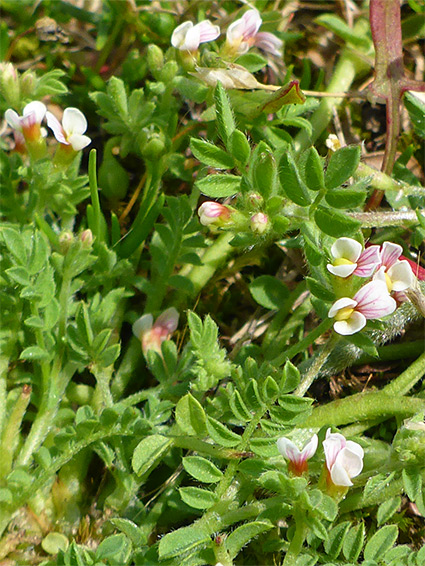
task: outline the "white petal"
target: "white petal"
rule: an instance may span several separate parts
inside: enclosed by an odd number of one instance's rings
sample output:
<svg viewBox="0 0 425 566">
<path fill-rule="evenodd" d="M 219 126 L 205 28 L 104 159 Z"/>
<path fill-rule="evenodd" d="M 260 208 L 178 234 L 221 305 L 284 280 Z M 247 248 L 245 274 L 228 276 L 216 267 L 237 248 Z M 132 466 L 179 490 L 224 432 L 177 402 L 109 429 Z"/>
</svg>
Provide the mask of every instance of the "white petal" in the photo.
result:
<svg viewBox="0 0 425 566">
<path fill-rule="evenodd" d="M 238 43 L 242 40 L 245 28 L 245 21 L 241 18 L 231 24 L 228 28 L 226 34 L 226 39 L 228 43 L 232 44 Z"/>
<path fill-rule="evenodd" d="M 48 127 L 52 130 L 55 137 L 60 143 L 67 145 L 70 143 L 66 140 L 62 126 L 59 121 L 51 112 L 47 111 L 46 114 L 46 118 Z"/>
<path fill-rule="evenodd" d="M 343 278 L 345 278 L 353 274 L 356 269 L 357 265 L 356 263 L 351 263 L 353 264 L 344 264 L 336 266 L 335 266 L 331 264 L 327 264 L 327 268 L 329 272 L 336 276 Z"/>
<path fill-rule="evenodd" d="M 4 116 L 6 120 L 6 121 L 10 127 L 19 131 L 21 131 L 22 127 L 21 126 L 21 119 L 17 112 L 12 109 L 7 109 Z"/>
<path fill-rule="evenodd" d="M 256 34 L 254 44 L 255 46 L 264 51 L 276 56 L 282 56 L 282 52 L 283 42 L 277 37 L 273 34 L 268 32 L 260 32 Z"/>
<path fill-rule="evenodd" d="M 354 274 L 360 277 L 370 277 L 376 269 L 381 263 L 380 247 L 376 245 L 372 245 L 365 249 L 361 254 L 357 261 L 357 267 Z"/>
<path fill-rule="evenodd" d="M 356 301 L 347 297 L 343 297 L 343 298 L 337 300 L 331 307 L 328 313 L 328 318 L 333 318 L 337 313 L 340 310 L 347 307 L 352 307 L 352 308 L 356 307 L 357 303 Z"/>
<path fill-rule="evenodd" d="M 352 262 L 352 263 L 356 263 L 362 252 L 362 247 L 360 243 L 353 239 L 345 237 L 342 237 L 335 241 L 331 248 L 331 252 L 332 256 L 336 259 L 343 258 L 348 260 Z"/>
<path fill-rule="evenodd" d="M 392 291 L 403 291 L 407 289 L 412 286 L 413 280 L 413 273 L 410 264 L 406 260 L 397 261 L 387 272 L 387 273 L 392 283 Z"/>
<path fill-rule="evenodd" d="M 25 106 L 23 112 L 23 116 L 28 116 L 34 113 L 34 119 L 36 123 L 40 124 L 44 118 L 47 110 L 45 105 L 41 102 L 37 101 L 33 101 Z"/>
<path fill-rule="evenodd" d="M 310 441 L 306 444 L 301 452 L 301 458 L 307 460 L 311 458 L 315 453 L 317 449 L 318 443 L 318 438 L 317 434 L 314 434 Z"/>
<path fill-rule="evenodd" d="M 63 116 L 62 123 L 63 128 L 66 133 L 68 137 L 73 134 L 79 134 L 81 135 L 85 133 L 87 129 L 87 121 L 83 113 L 77 108 L 70 107 L 65 109 Z"/>
<path fill-rule="evenodd" d="M 75 151 L 79 151 L 86 147 L 90 144 L 92 140 L 87 136 L 75 133 L 68 136 L 68 140 L 69 142 L 72 146 L 74 150 Z"/>
<path fill-rule="evenodd" d="M 194 26 L 187 31 L 184 43 L 181 45 L 180 50 L 192 51 L 196 51 L 198 49 L 200 42 L 200 27 Z"/>
<path fill-rule="evenodd" d="M 301 454 L 298 448 L 292 441 L 285 437 L 282 437 L 277 440 L 277 448 L 284 458 L 293 462 L 297 462 L 299 459 Z"/>
<path fill-rule="evenodd" d="M 357 302 L 356 310 L 364 315 L 368 319 L 374 319 L 383 317 L 392 313 L 396 308 L 396 301 L 389 295 L 386 283 L 378 279 L 375 279 L 364 286 L 357 292 L 354 298 Z"/>
<path fill-rule="evenodd" d="M 179 318 L 179 314 L 177 310 L 173 307 L 172 307 L 165 310 L 156 320 L 154 324 L 154 328 L 160 327 L 166 330 L 167 334 L 171 334 L 177 329 Z"/>
<path fill-rule="evenodd" d="M 186 21 L 188 22 L 184 22 L 174 29 L 171 39 L 172 46 L 178 49 L 181 49 L 181 47 L 184 43 L 188 30 L 193 27 L 193 23 L 190 21 Z"/>
<path fill-rule="evenodd" d="M 400 245 L 389 242 L 384 242 L 381 252 L 382 264 L 386 266 L 387 269 L 391 267 L 398 259 L 402 253 L 402 248 Z"/>
<path fill-rule="evenodd" d="M 338 433 L 330 433 L 331 429 L 328 427 L 326 434 L 326 438 L 323 442 L 323 446 L 325 454 L 327 468 L 330 471 L 334 463 L 338 454 L 346 444 L 346 439 L 342 434 Z"/>
<path fill-rule="evenodd" d="M 340 321 L 336 321 L 333 326 L 335 332 L 341 335 L 351 335 L 356 333 L 360 331 L 366 324 L 366 317 L 361 313 L 354 311 L 351 315 L 349 319 Z"/>
<path fill-rule="evenodd" d="M 350 446 L 355 445 L 362 451 L 357 450 L 353 451 L 348 445 L 339 452 L 334 465 L 331 470 L 331 479 L 335 485 L 348 486 L 352 486 L 351 478 L 358 476 L 363 468 L 363 451 L 358 444 L 350 441 Z"/>
<path fill-rule="evenodd" d="M 363 459 L 364 455 L 364 451 L 362 447 L 357 443 L 353 441 L 348 440 L 346 444 L 346 448 L 357 455 L 360 459 Z"/>
<path fill-rule="evenodd" d="M 220 30 L 219 26 L 214 25 L 208 20 L 204 20 L 196 25 L 195 27 L 199 28 L 200 37 L 199 38 L 199 43 L 203 43 L 207 42 L 212 41 L 218 38 L 220 34 Z"/>
<path fill-rule="evenodd" d="M 255 36 L 257 33 L 262 23 L 262 19 L 258 11 L 254 9 L 246 11 L 242 18 L 244 22 L 244 29 L 243 38 L 245 41 Z"/>
<path fill-rule="evenodd" d="M 141 317 L 135 321 L 135 322 L 132 326 L 133 333 L 136 338 L 141 339 L 143 333 L 152 328 L 153 322 L 153 318 L 152 314 L 146 314 Z"/>
</svg>

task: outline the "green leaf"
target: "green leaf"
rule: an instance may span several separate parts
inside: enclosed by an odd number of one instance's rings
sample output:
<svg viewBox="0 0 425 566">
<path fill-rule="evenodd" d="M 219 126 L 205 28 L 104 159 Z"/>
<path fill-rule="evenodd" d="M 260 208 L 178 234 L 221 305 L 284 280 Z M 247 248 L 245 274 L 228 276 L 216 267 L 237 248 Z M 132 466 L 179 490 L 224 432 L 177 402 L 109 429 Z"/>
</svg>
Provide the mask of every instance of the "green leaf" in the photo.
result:
<svg viewBox="0 0 425 566">
<path fill-rule="evenodd" d="M 418 468 L 413 468 L 409 469 L 407 468 L 403 468 L 402 473 L 403 484 L 405 492 L 411 501 L 415 502 L 420 495 L 422 491 L 422 483 L 421 470 Z"/>
<path fill-rule="evenodd" d="M 69 545 L 68 539 L 64 534 L 56 532 L 49 532 L 44 538 L 41 543 L 42 548 L 46 553 L 54 555 L 61 551 L 65 552 Z"/>
<path fill-rule="evenodd" d="M 105 349 L 98 357 L 98 362 L 101 366 L 105 368 L 111 366 L 116 360 L 120 354 L 120 344 L 118 343 L 113 345 L 112 345 Z"/>
<path fill-rule="evenodd" d="M 203 437 L 207 435 L 206 416 L 203 407 L 189 392 L 177 402 L 175 413 L 176 423 L 183 432 L 191 436 L 198 436 Z"/>
<path fill-rule="evenodd" d="M 404 103 L 407 109 L 415 131 L 417 135 L 423 139 L 425 139 L 425 102 L 424 102 L 416 96 L 410 92 L 406 92 L 404 96 Z M 423 15 L 421 18 L 422 22 L 424 20 Z"/>
<path fill-rule="evenodd" d="M 300 371 L 289 361 L 287 361 L 283 369 L 281 382 L 280 383 L 280 392 L 283 394 L 291 392 L 296 389 L 300 382 Z"/>
<path fill-rule="evenodd" d="M 316 191 L 323 189 L 325 187 L 324 178 L 324 174 L 322 160 L 317 151 L 314 147 L 310 147 L 307 151 L 307 156 L 305 162 L 305 170 L 304 174 L 307 185 L 309 189 Z"/>
<path fill-rule="evenodd" d="M 375 357 L 379 357 L 379 355 L 375 344 L 372 339 L 368 336 L 362 333 L 358 333 L 344 339 L 349 343 L 353 344 L 362 350 L 369 355 Z"/>
<path fill-rule="evenodd" d="M 319 205 L 319 206 L 314 215 L 317 225 L 323 232 L 336 238 L 344 236 L 352 236 L 356 234 L 361 226 L 361 222 L 350 217 L 342 212 Z"/>
<path fill-rule="evenodd" d="M 329 287 L 324 285 L 315 279 L 311 277 L 306 277 L 307 285 L 311 293 L 320 299 L 324 301 L 335 301 L 335 294 L 333 290 Z"/>
<path fill-rule="evenodd" d="M 175 77 L 174 82 L 176 88 L 181 95 L 185 98 L 193 101 L 198 104 L 203 103 L 206 99 L 209 91 L 208 87 L 198 80 L 181 76 L 177 76 L 179 77 Z"/>
<path fill-rule="evenodd" d="M 277 112 L 283 105 L 292 104 L 304 104 L 306 100 L 305 96 L 300 89 L 298 80 L 293 80 L 282 87 L 273 94 L 269 95 L 265 103 L 260 107 L 260 111 L 268 114 Z"/>
<path fill-rule="evenodd" d="M 252 296 L 258 304 L 268 309 L 280 309 L 289 296 L 289 289 L 278 279 L 269 275 L 263 275 L 253 280 L 249 285 L 249 289 Z"/>
<path fill-rule="evenodd" d="M 139 475 L 142 475 L 151 470 L 155 467 L 166 453 L 172 444 L 172 441 L 161 435 L 152 435 L 143 439 L 135 448 L 132 459 L 132 467 L 135 473 Z"/>
<path fill-rule="evenodd" d="M 179 489 L 180 496 L 184 502 L 191 507 L 197 509 L 207 509 L 214 505 L 217 501 L 217 497 L 214 492 L 195 487 L 184 487 Z"/>
<path fill-rule="evenodd" d="M 267 376 L 263 383 L 261 388 L 262 398 L 267 402 L 268 402 L 278 396 L 279 388 L 275 380 L 271 376 Z"/>
<path fill-rule="evenodd" d="M 386 552 L 393 546 L 397 539 L 398 535 L 398 527 L 395 525 L 388 525 L 383 527 L 373 535 L 371 539 L 367 543 L 364 550 L 364 556 L 365 560 L 373 560 L 377 561 L 381 559 Z"/>
<path fill-rule="evenodd" d="M 360 523 L 350 529 L 345 538 L 343 544 L 343 553 L 346 559 L 351 562 L 356 562 L 361 552 L 363 546 L 365 534 L 365 530 L 364 523 Z"/>
<path fill-rule="evenodd" d="M 258 54 L 252 53 L 247 53 L 235 59 L 235 63 L 244 67 L 253 74 L 258 71 L 267 65 L 267 60 Z"/>
<path fill-rule="evenodd" d="M 212 198 L 223 198 L 235 195 L 240 191 L 240 186 L 241 178 L 240 176 L 221 174 L 214 175 L 210 175 L 195 182 L 196 187 L 205 195 Z"/>
<path fill-rule="evenodd" d="M 315 22 L 334 32 L 339 37 L 357 47 L 364 47 L 368 45 L 370 41 L 365 35 L 360 35 L 355 33 L 352 28 L 350 28 L 344 20 L 334 14 L 326 13 L 316 18 Z"/>
<path fill-rule="evenodd" d="M 342 548 L 345 537 L 350 527 L 350 521 L 346 521 L 339 524 L 332 528 L 328 535 L 328 539 L 324 543 L 324 549 L 331 559 L 336 559 L 340 553 Z"/>
<path fill-rule="evenodd" d="M 207 422 L 207 427 L 208 433 L 212 440 L 218 444 L 225 447 L 234 447 L 238 445 L 241 441 L 241 437 L 226 427 L 225 425 L 209 416 Z"/>
<path fill-rule="evenodd" d="M 127 97 L 124 82 L 120 79 L 114 76 L 109 79 L 107 88 L 107 92 L 112 99 L 119 114 L 122 119 L 126 119 L 128 114 Z"/>
<path fill-rule="evenodd" d="M 296 413 L 308 410 L 311 406 L 314 400 L 311 398 L 306 398 L 300 397 L 293 395 L 288 394 L 284 394 L 279 397 L 278 402 L 281 407 L 287 411 Z"/>
<path fill-rule="evenodd" d="M 245 135 L 239 130 L 235 129 L 230 136 L 228 144 L 228 150 L 236 160 L 240 163 L 242 167 L 245 167 L 248 163 L 251 154 L 251 150 L 249 142 Z"/>
<path fill-rule="evenodd" d="M 252 539 L 265 532 L 273 528 L 273 525 L 267 521 L 255 521 L 243 525 L 235 529 L 225 540 L 225 546 L 232 560 L 234 559 L 243 547 L 249 543 Z"/>
<path fill-rule="evenodd" d="M 251 420 L 252 416 L 248 409 L 239 392 L 237 390 L 229 397 L 229 404 L 232 411 L 236 418 L 243 422 L 247 422 Z"/>
<path fill-rule="evenodd" d="M 258 388 L 258 382 L 254 379 L 250 379 L 247 387 L 245 393 L 245 397 L 247 402 L 253 410 L 257 410 L 264 406 L 263 401 L 260 395 Z"/>
<path fill-rule="evenodd" d="M 16 282 L 21 285 L 26 286 L 30 285 L 31 281 L 28 272 L 26 268 L 22 266 L 17 266 L 6 269 L 5 272 L 12 281 Z"/>
<path fill-rule="evenodd" d="M 38 346 L 31 346 L 24 349 L 21 353 L 19 359 L 31 361 L 45 361 L 51 359 L 47 351 Z"/>
<path fill-rule="evenodd" d="M 118 518 L 113 518 L 108 520 L 114 527 L 118 529 L 127 536 L 135 547 L 140 546 L 144 540 L 144 536 L 140 528 L 132 521 L 128 519 Z"/>
<path fill-rule="evenodd" d="M 227 147 L 228 141 L 232 133 L 236 128 L 232 110 L 231 108 L 229 99 L 221 83 L 217 82 L 214 95 L 216 108 L 216 113 L 217 127 L 221 138 Z"/>
<path fill-rule="evenodd" d="M 187 456 L 182 459 L 183 466 L 187 473 L 188 473 L 197 480 L 204 483 L 216 483 L 222 478 L 223 474 L 212 462 L 204 458 L 196 456 Z"/>
<path fill-rule="evenodd" d="M 159 558 L 162 560 L 172 559 L 200 547 L 204 547 L 212 543 L 208 532 L 199 527 L 193 526 L 189 526 L 187 527 L 183 527 L 167 534 L 160 539 L 158 550 Z"/>
<path fill-rule="evenodd" d="M 385 501 L 378 507 L 377 514 L 377 523 L 379 527 L 384 523 L 388 521 L 397 511 L 401 505 L 401 497 L 397 496 Z"/>
<path fill-rule="evenodd" d="M 8 249 L 17 262 L 23 265 L 27 265 L 27 254 L 26 249 L 22 235 L 18 232 L 11 228 L 5 227 L 1 229 L 1 234 L 6 245 Z"/>
<path fill-rule="evenodd" d="M 347 146 L 337 150 L 337 151 L 332 154 L 327 167 L 325 175 L 325 184 L 328 189 L 333 189 L 339 187 L 353 175 L 357 168 L 360 161 L 361 151 L 360 146 Z"/>
<path fill-rule="evenodd" d="M 192 138 L 190 142 L 190 148 L 195 158 L 205 165 L 219 169 L 232 169 L 234 166 L 234 159 L 227 153 L 213 144 L 198 138 Z"/>
<path fill-rule="evenodd" d="M 253 155 L 254 158 L 250 168 L 253 170 L 253 176 L 255 188 L 262 197 L 266 200 L 273 196 L 276 192 L 277 177 L 276 164 L 275 159 L 272 153 L 268 148 L 263 148 L 265 149 L 258 152 L 255 151 Z M 257 149 L 261 146 L 259 145 Z"/>
<path fill-rule="evenodd" d="M 127 538 L 124 534 L 118 534 L 107 537 L 103 540 L 99 545 L 96 551 L 96 560 L 107 560 L 116 559 L 123 556 L 126 552 L 129 547 L 129 542 Z"/>
<path fill-rule="evenodd" d="M 350 208 L 357 208 L 363 204 L 367 195 L 367 191 L 363 189 L 358 189 L 347 187 L 348 188 L 335 189 L 329 192 L 325 195 L 325 199 L 328 204 L 332 207 L 349 209 Z"/>
<path fill-rule="evenodd" d="M 294 160 L 292 156 L 288 153 L 284 153 L 280 161 L 279 168 L 279 174 L 280 182 L 284 192 L 289 199 L 300 206 L 307 206 L 312 202 L 307 188 L 301 178 Z"/>
</svg>

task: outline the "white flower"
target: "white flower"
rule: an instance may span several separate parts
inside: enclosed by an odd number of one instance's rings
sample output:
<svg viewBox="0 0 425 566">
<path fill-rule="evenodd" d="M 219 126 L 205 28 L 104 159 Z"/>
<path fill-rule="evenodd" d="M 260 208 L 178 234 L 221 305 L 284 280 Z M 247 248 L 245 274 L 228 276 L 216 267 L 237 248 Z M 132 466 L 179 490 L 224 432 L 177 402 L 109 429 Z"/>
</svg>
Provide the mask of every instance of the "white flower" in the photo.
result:
<svg viewBox="0 0 425 566">
<path fill-rule="evenodd" d="M 206 226 L 211 224 L 215 224 L 220 225 L 225 222 L 230 218 L 230 210 L 225 206 L 219 203 L 212 201 L 206 201 L 199 207 L 198 212 L 199 218 L 202 225 Z"/>
<path fill-rule="evenodd" d="M 370 277 L 381 262 L 379 250 L 379 246 L 373 245 L 363 250 L 361 244 L 355 240 L 350 238 L 342 237 L 335 241 L 331 249 L 331 254 L 333 259 L 332 263 L 327 264 L 327 268 L 333 275 L 344 278 L 348 277 L 353 274 L 362 277 Z"/>
<path fill-rule="evenodd" d="M 344 436 L 338 433 L 331 433 L 329 428 L 326 434 L 326 438 L 323 444 L 327 467 L 331 481 L 338 486 L 349 486 L 353 485 L 351 479 L 359 475 L 363 468 L 363 460 L 364 452 L 362 448 L 359 444 L 352 441 L 347 441 Z"/>
<path fill-rule="evenodd" d="M 252 231 L 259 234 L 263 234 L 267 229 L 269 224 L 269 221 L 267 215 L 263 213 L 259 212 L 253 215 L 250 220 L 250 224 L 251 228 Z"/>
<path fill-rule="evenodd" d="M 80 151 L 91 143 L 91 139 L 87 136 L 83 135 L 87 129 L 87 121 L 83 113 L 78 108 L 69 107 L 64 110 L 62 124 L 59 121 L 51 112 L 47 111 L 46 116 L 48 126 L 53 132 L 56 139 L 62 144 L 67 145 L 71 145 L 74 151 Z"/>
<path fill-rule="evenodd" d="M 377 319 L 390 314 L 396 309 L 396 301 L 389 294 L 385 283 L 379 280 L 375 280 L 368 283 L 361 288 L 355 295 L 353 299 L 346 297 L 337 300 L 332 306 L 329 311 L 328 316 L 336 320 L 333 327 L 336 332 L 342 335 L 351 335 L 359 331 L 365 326 L 368 319 Z"/>
<path fill-rule="evenodd" d="M 411 287 L 413 280 L 413 273 L 410 264 L 405 260 L 400 260 L 398 259 L 402 253 L 402 247 L 397 244 L 389 242 L 383 242 L 381 253 L 381 265 L 374 277 L 375 280 L 380 280 L 386 283 L 389 293 L 403 291 Z"/>
<path fill-rule="evenodd" d="M 341 143 L 338 137 L 334 134 L 330 134 L 327 139 L 326 138 L 325 144 L 327 148 L 334 152 L 341 148 Z"/>
<path fill-rule="evenodd" d="M 315 433 L 310 440 L 301 451 L 298 448 L 292 441 L 285 437 L 282 437 L 277 440 L 277 447 L 282 456 L 289 461 L 288 467 L 294 474 L 299 476 L 306 472 L 308 468 L 307 460 L 311 458 L 315 454 L 318 443 L 318 438 Z"/>
<path fill-rule="evenodd" d="M 39 138 L 41 136 L 40 125 L 46 114 L 46 107 L 42 102 L 34 101 L 25 106 L 23 110 L 23 116 L 19 116 L 13 109 L 7 109 L 5 113 L 5 118 L 10 127 L 23 134 L 25 138 L 31 140 Z"/>
<path fill-rule="evenodd" d="M 152 314 L 146 314 L 139 318 L 132 326 L 133 334 L 141 341 L 143 353 L 146 354 L 150 350 L 154 350 L 161 354 L 161 346 L 162 342 L 169 339 L 173 332 L 177 329 L 179 317 L 178 311 L 173 306 L 163 312 L 154 323 Z"/>
<path fill-rule="evenodd" d="M 172 46 L 182 51 L 196 51 L 201 43 L 205 43 L 215 40 L 220 34 L 220 29 L 218 26 L 214 25 L 208 20 L 204 20 L 195 25 L 190 21 L 185 22 L 174 29 L 171 39 Z"/>
<path fill-rule="evenodd" d="M 228 49 L 240 55 L 246 53 L 250 47 L 255 46 L 265 51 L 277 56 L 282 56 L 281 50 L 283 42 L 274 35 L 268 32 L 258 32 L 262 22 L 262 18 L 257 10 L 251 9 L 244 13 L 242 17 L 231 24 L 228 29 L 226 35 L 226 43 Z"/>
</svg>

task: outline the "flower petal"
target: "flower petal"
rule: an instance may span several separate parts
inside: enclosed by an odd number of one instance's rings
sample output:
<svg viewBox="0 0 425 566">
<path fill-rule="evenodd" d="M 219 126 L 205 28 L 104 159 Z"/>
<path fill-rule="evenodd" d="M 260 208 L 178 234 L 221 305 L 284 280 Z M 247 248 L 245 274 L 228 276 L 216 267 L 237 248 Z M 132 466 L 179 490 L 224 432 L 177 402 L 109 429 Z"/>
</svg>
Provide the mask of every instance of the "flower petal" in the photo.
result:
<svg viewBox="0 0 425 566">
<path fill-rule="evenodd" d="M 388 269 L 396 262 L 402 253 L 402 248 L 400 245 L 389 242 L 384 242 L 382 246 L 381 255 L 381 260 L 383 265 Z"/>
<path fill-rule="evenodd" d="M 21 119 L 17 112 L 12 109 L 7 109 L 5 112 L 4 116 L 6 121 L 10 127 L 16 130 L 21 131 L 22 129 L 21 123 Z"/>
<path fill-rule="evenodd" d="M 219 26 L 214 25 L 208 20 L 204 20 L 196 25 L 199 29 L 200 36 L 199 43 L 203 43 L 207 42 L 212 41 L 218 38 L 220 34 L 220 30 Z"/>
<path fill-rule="evenodd" d="M 318 438 L 317 434 L 314 434 L 310 441 L 306 444 L 301 452 L 301 457 L 302 459 L 307 460 L 311 458 L 315 453 L 317 449 L 318 443 Z"/>
<path fill-rule="evenodd" d="M 386 283 L 378 279 L 375 279 L 364 286 L 357 292 L 354 298 L 357 302 L 356 310 L 364 315 L 368 319 L 374 319 L 383 317 L 392 313 L 396 308 L 396 301 L 389 295 Z"/>
<path fill-rule="evenodd" d="M 342 434 L 338 433 L 330 433 L 331 429 L 328 427 L 326 434 L 326 438 L 323 442 L 323 446 L 325 454 L 327 468 L 329 471 L 332 467 L 340 450 L 346 446 L 346 439 Z"/>
<path fill-rule="evenodd" d="M 350 319 L 340 321 L 336 321 L 333 326 L 335 332 L 341 335 L 351 335 L 356 333 L 363 329 L 366 324 L 366 317 L 361 313 L 354 311 L 349 318 Z"/>
<path fill-rule="evenodd" d="M 280 57 L 282 56 L 282 52 L 283 42 L 277 37 L 273 34 L 268 32 L 260 32 L 255 35 L 254 45 L 260 49 L 273 55 Z"/>
<path fill-rule="evenodd" d="M 359 445 L 357 445 L 361 450 L 361 455 L 357 450 L 353 451 L 347 446 L 340 451 L 331 470 L 331 479 L 335 485 L 346 486 L 352 486 L 351 478 L 358 476 L 363 468 L 363 451 Z M 357 443 L 351 442 L 349 443 L 353 445 Z"/>
<path fill-rule="evenodd" d="M 153 317 L 150 313 L 144 315 L 135 321 L 136 322 L 132 325 L 132 329 L 134 336 L 140 340 L 142 338 L 142 334 L 151 329 L 153 324 Z"/>
<path fill-rule="evenodd" d="M 75 151 L 79 151 L 83 149 L 88 146 L 91 142 L 93 140 L 87 136 L 75 133 L 68 136 L 68 140 L 74 150 Z"/>
<path fill-rule="evenodd" d="M 336 266 L 335 266 L 331 264 L 327 264 L 327 268 L 329 272 L 336 276 L 343 278 L 345 278 L 349 276 L 355 272 L 357 265 L 354 263 L 350 264 L 344 264 Z"/>
<path fill-rule="evenodd" d="M 195 25 L 187 31 L 185 39 L 183 43 L 180 47 L 180 50 L 191 51 L 195 51 L 198 49 L 200 42 L 200 28 Z"/>
<path fill-rule="evenodd" d="M 412 286 L 413 280 L 413 273 L 411 268 L 408 262 L 404 260 L 396 262 L 387 272 L 388 277 L 391 279 L 393 291 L 403 291 L 407 289 Z"/>
<path fill-rule="evenodd" d="M 52 130 L 56 140 L 65 145 L 69 145 L 69 143 L 65 137 L 64 132 L 62 126 L 59 121 L 51 112 L 47 111 L 46 114 L 46 118 L 48 127 Z"/>
<path fill-rule="evenodd" d="M 262 19 L 259 12 L 255 9 L 251 9 L 246 12 L 242 17 L 244 24 L 243 40 L 245 41 L 255 36 L 257 33 L 262 23 Z"/>
<path fill-rule="evenodd" d="M 70 108 L 66 108 L 63 114 L 62 125 L 64 130 L 68 137 L 74 134 L 79 134 L 81 135 L 85 133 L 87 129 L 87 121 L 83 113 L 79 109 L 72 107 L 68 107 Z"/>
<path fill-rule="evenodd" d="M 331 253 L 332 257 L 336 259 L 343 258 L 348 260 L 352 262 L 352 263 L 356 263 L 361 254 L 362 250 L 362 246 L 360 243 L 353 239 L 345 237 L 342 237 L 335 241 L 331 248 Z"/>
<path fill-rule="evenodd" d="M 241 18 L 231 24 L 228 28 L 226 34 L 226 39 L 228 43 L 232 44 L 237 44 L 242 41 L 245 28 L 245 21 Z"/>
<path fill-rule="evenodd" d="M 171 334 L 177 329 L 179 318 L 179 313 L 174 307 L 170 307 L 163 312 L 158 317 L 153 325 L 154 329 L 159 327 L 163 329 L 166 334 Z"/>
<path fill-rule="evenodd" d="M 376 245 L 371 245 L 364 250 L 360 255 L 357 261 L 357 266 L 354 272 L 355 275 L 361 277 L 370 277 L 376 269 L 381 263 L 380 247 Z"/>
<path fill-rule="evenodd" d="M 42 102 L 38 101 L 33 101 L 25 106 L 23 110 L 23 117 L 34 115 L 34 123 L 40 124 L 44 118 L 46 113 L 46 106 Z"/>
<path fill-rule="evenodd" d="M 284 458 L 288 460 L 293 462 L 297 462 L 300 458 L 301 453 L 296 445 L 289 439 L 285 437 L 282 437 L 277 440 L 277 448 Z"/>
<path fill-rule="evenodd" d="M 357 302 L 354 300 L 347 297 L 343 297 L 343 298 L 337 300 L 331 307 L 328 313 L 328 318 L 333 318 L 337 313 L 340 310 L 347 307 L 351 307 L 353 308 L 357 306 Z"/>
<path fill-rule="evenodd" d="M 186 21 L 188 22 L 184 22 L 174 29 L 172 34 L 171 41 L 172 46 L 178 49 L 181 49 L 185 42 L 186 36 L 189 30 L 189 29 L 193 27 L 193 23 L 190 21 Z"/>
</svg>

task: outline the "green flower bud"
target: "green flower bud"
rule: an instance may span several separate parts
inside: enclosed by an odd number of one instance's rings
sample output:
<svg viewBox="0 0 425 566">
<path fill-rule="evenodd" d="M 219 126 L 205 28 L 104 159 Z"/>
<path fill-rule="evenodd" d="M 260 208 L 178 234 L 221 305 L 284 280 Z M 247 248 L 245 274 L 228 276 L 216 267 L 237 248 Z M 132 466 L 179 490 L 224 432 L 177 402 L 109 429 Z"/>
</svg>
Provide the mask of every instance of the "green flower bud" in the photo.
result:
<svg viewBox="0 0 425 566">
<path fill-rule="evenodd" d="M 99 187 L 101 188 L 102 194 L 107 198 L 112 200 L 115 199 L 120 200 L 125 198 L 129 184 L 129 177 L 127 171 L 125 170 L 114 156 L 114 148 L 118 145 L 117 138 L 111 138 L 105 146 L 104 157 L 102 163 L 99 169 Z"/>
<path fill-rule="evenodd" d="M 36 86 L 36 76 L 30 71 L 26 71 L 21 77 L 20 82 L 22 97 L 25 98 L 31 98 Z"/>
<path fill-rule="evenodd" d="M 150 44 L 147 49 L 147 60 L 149 69 L 156 78 L 157 73 L 163 68 L 164 64 L 164 57 L 163 52 L 161 48 L 154 44 Z"/>
<path fill-rule="evenodd" d="M 159 75 L 159 79 L 166 84 L 171 82 L 177 74 L 178 70 L 178 65 L 176 61 L 172 60 L 171 60 L 166 63 L 165 64 L 161 71 Z"/>
<path fill-rule="evenodd" d="M 140 148 L 142 156 L 148 159 L 153 160 L 157 159 L 164 153 L 166 148 L 164 136 L 161 132 L 152 132 L 146 129 L 142 131 L 141 139 Z"/>
<path fill-rule="evenodd" d="M 20 104 L 20 87 L 19 78 L 17 73 L 12 63 L 2 63 L 0 66 L 0 91 L 6 101 L 8 106 L 15 108 L 19 108 Z"/>
</svg>

